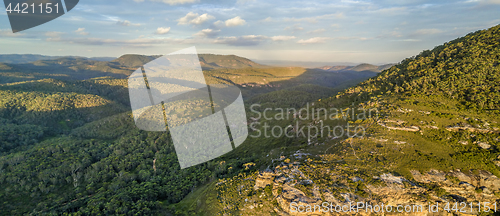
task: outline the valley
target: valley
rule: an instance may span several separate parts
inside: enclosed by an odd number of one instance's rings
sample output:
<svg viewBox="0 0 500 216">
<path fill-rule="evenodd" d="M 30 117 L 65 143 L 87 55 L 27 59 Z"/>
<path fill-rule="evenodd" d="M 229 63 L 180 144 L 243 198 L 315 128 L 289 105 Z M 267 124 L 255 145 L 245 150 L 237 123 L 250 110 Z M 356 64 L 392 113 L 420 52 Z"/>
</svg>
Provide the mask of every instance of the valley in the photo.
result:
<svg viewBox="0 0 500 216">
<path fill-rule="evenodd" d="M 180 170 L 169 134 L 140 131 L 134 124 L 131 112 L 126 79 L 136 68 L 158 57 L 156 56 L 125 55 L 117 59 L 107 62 L 78 57 L 66 57 L 19 63 L 2 63 L 0 91 L 0 119 L 2 123 L 0 130 L 1 195 L 8 201 L 2 204 L 2 214 L 41 214 L 72 213 L 97 214 L 127 212 L 139 212 L 146 214 L 164 212 L 169 205 L 180 201 L 193 190 L 220 177 L 234 175 L 220 164 L 222 159 L 210 162 L 184 170 Z M 372 72 L 347 73 L 334 73 L 295 67 L 278 68 L 260 65 L 242 57 L 201 54 L 200 59 L 207 83 L 230 83 L 240 87 L 245 100 L 258 102 L 269 106 L 280 105 L 300 107 L 309 101 L 335 94 L 345 88 L 377 74 Z M 244 159 L 228 156 L 236 164 L 253 161 L 262 156 L 265 151 L 246 154 Z M 150 187 L 149 198 L 138 192 Z M 155 169 L 151 166 L 155 160 Z"/>
<path fill-rule="evenodd" d="M 134 70 L 159 56 L 126 55 L 114 60 L 77 57 L 45 58 L 34 56 L 21 60 L 11 57 L 0 65 L 0 193 L 3 198 L 0 215 L 290 215 L 309 215 L 291 212 L 290 204 L 314 205 L 326 202 L 342 205 L 358 203 L 413 204 L 429 208 L 429 203 L 446 202 L 488 203 L 490 209 L 500 198 L 500 25 L 489 29 L 475 32 L 403 60 L 397 64 L 377 65 L 336 65 L 311 68 L 299 67 L 279 67 L 264 65 L 239 56 L 200 54 L 199 58 L 207 83 L 233 84 L 241 89 L 249 123 L 256 122 L 290 129 L 288 133 L 296 135 L 298 126 L 318 129 L 325 125 L 364 128 L 364 136 L 332 135 L 266 137 L 257 135 L 258 124 L 248 128 L 250 135 L 240 147 L 214 160 L 185 169 L 180 168 L 169 132 L 143 132 L 134 125 L 128 93 L 127 78 Z M 332 120 L 330 112 L 317 112 L 313 114 L 289 113 L 293 118 L 261 118 L 257 114 L 268 109 L 268 117 L 283 112 L 275 108 L 301 109 L 305 107 L 316 110 L 339 108 L 338 118 Z M 343 110 L 373 110 L 378 113 L 362 118 L 342 118 Z M 465 214 L 493 215 L 493 211 L 481 212 L 472 210 Z"/>
</svg>

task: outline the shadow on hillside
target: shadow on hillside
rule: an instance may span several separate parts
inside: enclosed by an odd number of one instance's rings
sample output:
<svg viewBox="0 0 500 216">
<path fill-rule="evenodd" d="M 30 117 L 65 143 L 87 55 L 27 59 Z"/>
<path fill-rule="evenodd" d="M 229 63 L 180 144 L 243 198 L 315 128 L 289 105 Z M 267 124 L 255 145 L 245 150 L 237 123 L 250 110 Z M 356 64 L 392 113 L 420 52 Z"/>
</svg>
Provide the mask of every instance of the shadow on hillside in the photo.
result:
<svg viewBox="0 0 500 216">
<path fill-rule="evenodd" d="M 67 134 L 72 130 L 91 122 L 129 111 L 128 109 L 111 104 L 102 105 L 93 107 L 74 108 L 52 111 L 28 111 L 25 109 L 19 109 L 19 107 L 0 108 L 0 118 L 8 119 L 9 122 L 20 125 L 26 124 L 37 125 L 47 127 L 48 135 L 52 136 L 60 134 Z"/>
<path fill-rule="evenodd" d="M 11 70 L 0 70 L 0 77 L 2 77 L 0 83 L 4 84 L 7 83 L 27 81 L 43 79 L 50 78 L 61 80 L 84 80 L 93 78 L 104 77 L 110 77 L 123 79 L 133 72 L 131 71 L 119 68 L 115 68 L 107 67 L 94 70 L 73 68 L 74 66 L 57 65 L 53 64 L 49 65 L 19 64 L 18 64 L 13 66 Z"/>
<path fill-rule="evenodd" d="M 291 77 L 290 79 L 271 82 L 267 84 L 259 83 L 249 83 L 239 86 L 243 93 L 244 99 L 248 100 L 257 95 L 299 86 L 299 85 L 308 84 L 331 88 L 337 91 L 340 91 L 346 88 L 351 87 L 365 80 L 377 75 L 378 73 L 370 71 L 365 71 L 355 72 L 351 71 L 347 72 L 332 72 L 315 69 L 306 69 L 306 71 L 300 75 L 295 77 Z M 264 80 L 267 77 L 263 77 Z"/>
<path fill-rule="evenodd" d="M 2 89 L 31 93 L 38 91 L 43 93 L 70 92 L 81 94 L 97 95 L 105 99 L 119 103 L 114 105 L 108 104 L 100 106 L 83 108 L 73 108 L 65 110 L 46 112 L 34 112 L 24 111 L 21 109 L 13 108 L 7 112 L 5 109 L 0 111 L 0 117 L 14 120 L 18 123 L 27 124 L 36 124 L 60 129 L 62 131 L 81 126 L 86 123 L 126 111 L 131 111 L 130 105 L 129 94 L 127 86 L 111 85 L 93 82 L 68 82 L 67 85 L 76 84 L 77 88 L 70 88 L 66 92 L 62 86 L 55 89 L 51 89 L 56 87 L 48 85 L 46 89 L 38 89 L 30 83 L 22 83 L 12 86 L 3 86 Z M 352 86 L 377 74 L 374 72 L 331 72 L 314 69 L 307 69 L 305 72 L 298 76 L 285 80 L 271 82 L 267 84 L 257 83 L 250 83 L 238 85 L 242 92 L 245 102 L 255 96 L 260 95 L 279 90 L 285 90 L 305 84 L 310 84 L 314 89 L 313 85 L 330 88 L 336 91 L 340 91 L 344 88 Z M 284 94 L 283 96 L 294 99 L 294 94 Z M 40 66 L 35 67 L 47 70 L 51 67 Z M 104 75 L 110 75 L 102 72 L 95 74 Z M 263 80 L 267 75 L 263 75 Z"/>
</svg>

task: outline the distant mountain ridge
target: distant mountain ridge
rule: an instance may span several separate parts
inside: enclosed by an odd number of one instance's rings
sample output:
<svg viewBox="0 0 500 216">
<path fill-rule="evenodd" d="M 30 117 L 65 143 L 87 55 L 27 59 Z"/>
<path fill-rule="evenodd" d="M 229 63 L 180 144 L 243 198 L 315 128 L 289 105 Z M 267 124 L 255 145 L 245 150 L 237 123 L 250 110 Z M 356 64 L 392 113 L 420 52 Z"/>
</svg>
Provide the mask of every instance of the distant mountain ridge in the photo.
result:
<svg viewBox="0 0 500 216">
<path fill-rule="evenodd" d="M 360 63 L 348 62 L 318 62 L 310 61 L 312 62 L 304 61 L 293 61 L 273 60 L 260 60 L 254 59 L 253 61 L 257 62 L 257 63 L 271 66 L 280 67 L 296 67 L 313 68 L 317 68 L 322 67 L 326 65 L 335 66 L 355 66 L 359 64 Z"/>
<path fill-rule="evenodd" d="M 269 67 L 267 66 L 263 65 L 246 58 L 234 55 L 226 55 L 206 54 L 201 54 L 197 55 L 199 56 L 201 66 L 205 69 L 226 68 L 239 69 L 237 68 L 254 67 L 258 68 Z"/>
<path fill-rule="evenodd" d="M 221 68 L 227 68 L 236 69 L 240 68 L 253 67 L 262 68 L 267 66 L 259 64 L 251 60 L 246 58 L 233 55 L 202 54 L 198 54 L 200 62 L 202 68 L 207 70 Z M 162 55 L 150 55 L 152 56 L 144 55 L 130 54 L 126 54 L 110 62 L 115 62 L 128 67 L 137 68 L 161 56 Z"/>
<path fill-rule="evenodd" d="M 327 71 L 338 72 L 344 72 L 353 71 L 358 72 L 363 71 L 380 72 L 382 71 L 390 68 L 397 64 L 388 64 L 380 65 L 380 66 L 364 63 L 354 66 L 326 66 L 319 68 L 319 69 Z"/>
<path fill-rule="evenodd" d="M 114 57 L 90 57 L 92 58 L 73 56 L 51 56 L 35 54 L 0 54 L 0 63 L 19 64 L 24 64 L 42 60 L 54 60 L 67 57 L 83 58 L 85 59 L 97 61 L 110 61 L 116 58 Z"/>
<path fill-rule="evenodd" d="M 125 78 L 138 68 L 161 56 L 159 55 L 149 55 L 127 54 L 117 58 L 104 57 L 92 58 L 73 56 L 53 56 L 33 55 L 29 54 L 25 55 L 11 54 L 13 55 L 0 55 L 0 83 L 16 82 L 46 78 L 52 78 L 64 80 L 81 80 L 107 76 L 117 78 Z M 268 68 L 268 67 L 254 62 L 246 58 L 233 55 L 200 54 L 199 59 L 203 70 L 224 69 L 261 68 Z M 6 63 L 1 62 L 2 60 Z"/>
<path fill-rule="evenodd" d="M 25 62 L 37 59 L 39 60 L 27 63 L 0 63 L 0 83 L 18 82 L 46 78 L 51 78 L 63 80 L 82 80 L 105 76 L 117 78 L 126 78 L 134 71 L 151 61 L 161 56 L 159 55 L 148 55 L 126 54 L 110 61 L 101 61 L 106 59 L 105 57 L 99 58 L 90 58 L 74 56 L 58 57 L 54 57 L 38 55 L 3 55 L 4 59 L 10 59 L 9 62 Z M 198 57 L 203 70 L 207 71 L 212 70 L 245 69 L 257 69 L 274 68 L 271 66 L 263 65 L 246 58 L 234 55 L 199 54 Z M 392 65 L 377 66 L 368 64 L 362 64 L 354 66 L 336 66 L 311 69 L 320 72 L 379 72 Z"/>
<path fill-rule="evenodd" d="M 33 62 L 41 60 L 51 60 L 63 57 L 61 56 L 50 56 L 34 54 L 4 54 L 0 55 L 0 63 L 20 64 Z"/>
</svg>

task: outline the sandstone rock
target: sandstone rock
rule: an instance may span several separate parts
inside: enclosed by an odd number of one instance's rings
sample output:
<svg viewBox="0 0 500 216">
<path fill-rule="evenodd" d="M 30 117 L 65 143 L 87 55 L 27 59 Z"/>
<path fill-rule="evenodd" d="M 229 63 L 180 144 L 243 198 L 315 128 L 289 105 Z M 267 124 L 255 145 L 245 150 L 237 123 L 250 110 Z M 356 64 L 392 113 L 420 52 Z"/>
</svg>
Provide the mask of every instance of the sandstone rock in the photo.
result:
<svg viewBox="0 0 500 216">
<path fill-rule="evenodd" d="M 475 188 L 474 186 L 466 182 L 460 182 L 459 185 L 460 186 L 465 189 L 468 190 L 474 190 Z"/>
<path fill-rule="evenodd" d="M 365 181 L 361 178 L 356 176 L 352 178 L 352 181 L 355 182 L 362 181 L 363 182 Z"/>
<path fill-rule="evenodd" d="M 500 161 L 494 161 L 495 165 L 500 167 Z"/>
<path fill-rule="evenodd" d="M 484 149 L 488 149 L 492 146 L 491 145 L 485 142 L 477 142 L 477 145 L 482 148 Z"/>
<path fill-rule="evenodd" d="M 486 187 L 482 186 L 484 187 L 480 187 L 480 189 L 481 189 L 483 193 L 488 194 L 492 194 L 492 191 Z"/>
<path fill-rule="evenodd" d="M 395 176 L 390 173 L 388 174 L 382 174 L 379 178 L 387 183 L 391 183 L 392 185 L 392 183 L 403 184 L 403 180 L 404 182 L 406 179 L 402 177 Z"/>
<path fill-rule="evenodd" d="M 401 126 L 401 124 L 406 123 L 403 121 L 387 120 L 384 122 L 379 121 L 378 124 L 383 127 L 387 128 L 391 130 L 400 130 L 412 132 L 416 132 L 420 130 L 420 128 L 416 126 L 412 126 L 408 127 Z M 391 126 L 389 126 L 385 123 L 394 123 L 397 125 L 393 127 Z"/>
<path fill-rule="evenodd" d="M 471 171 L 463 172 L 459 170 L 446 172 L 431 170 L 429 172 L 421 173 L 415 170 L 411 171 L 414 179 L 419 182 L 435 184 L 446 191 L 450 196 L 437 197 L 435 192 L 428 188 L 416 185 L 401 176 L 395 176 L 390 173 L 373 177 L 384 181 L 386 185 L 372 185 L 367 183 L 364 190 L 369 196 L 359 196 L 354 188 L 347 188 L 341 184 L 349 179 L 353 181 L 364 181 L 360 178 L 352 175 L 345 176 L 340 174 L 334 169 L 326 169 L 332 181 L 338 181 L 342 183 L 337 186 L 329 188 L 321 188 L 313 182 L 309 180 L 308 173 L 302 171 L 298 168 L 302 165 L 298 164 L 294 166 L 277 166 L 274 173 L 260 173 L 258 179 L 260 187 L 264 187 L 272 182 L 273 187 L 272 192 L 274 199 L 278 202 L 278 206 L 274 211 L 280 215 L 354 215 L 333 212 L 325 214 L 319 213 L 292 213 L 289 205 L 294 202 L 298 205 L 309 206 L 320 205 L 324 202 L 328 202 L 334 205 L 344 205 L 355 202 L 380 203 L 396 206 L 401 204 L 420 205 L 427 209 L 429 203 L 448 201 L 451 202 L 488 202 L 493 203 L 498 198 L 492 193 L 496 193 L 500 188 L 500 179 L 491 173 L 484 171 Z M 437 214 L 428 214 L 428 212 L 422 212 L 419 214 L 407 214 L 410 215 L 452 215 L 446 212 L 441 212 Z M 297 184 L 309 185 L 306 192 L 299 190 Z M 458 178 L 461 182 L 457 184 L 456 181 L 449 181 L 450 176 Z M 483 192 L 479 194 L 475 191 L 479 187 Z M 465 214 L 478 214 L 473 212 L 468 212 Z M 405 181 L 410 183 L 410 185 L 404 183 Z M 359 215 L 366 215 L 361 213 Z"/>
<path fill-rule="evenodd" d="M 273 172 L 265 171 L 264 172 L 260 172 L 255 182 L 255 184 L 254 189 L 256 190 L 260 188 L 264 188 L 268 185 L 270 185 L 272 184 L 275 177 L 275 175 Z"/>
<path fill-rule="evenodd" d="M 287 181 L 289 179 L 284 176 L 282 176 L 278 178 L 275 180 L 275 182 L 283 184 L 281 183 L 283 183 Z"/>
<path fill-rule="evenodd" d="M 296 203 L 297 205 L 301 205 L 305 206 L 310 205 L 310 206 L 317 205 L 321 205 L 322 201 L 321 202 L 321 198 L 311 198 L 307 196 L 301 191 L 291 186 L 290 184 L 286 183 L 285 185 L 284 183 L 282 190 L 282 194 L 275 198 L 283 211 L 289 214 L 291 213 L 290 206 L 292 202 Z M 303 215 L 301 214 L 292 214 L 295 215 Z M 311 215 L 309 214 L 303 214 L 306 215 Z"/>
<path fill-rule="evenodd" d="M 333 194 L 333 193 L 328 190 L 324 192 L 323 195 L 325 199 L 325 201 L 330 203 L 337 204 L 341 203 L 343 201 L 338 200 Z"/>
<path fill-rule="evenodd" d="M 473 132 L 488 133 L 497 133 L 499 132 L 497 128 L 493 128 L 493 130 L 484 129 L 476 128 L 473 127 L 469 125 L 466 125 L 462 126 L 449 126 L 445 128 L 449 131 L 457 131 L 455 132 L 461 131 L 465 131 L 465 130 Z"/>
<path fill-rule="evenodd" d="M 437 183 L 446 181 L 446 177 L 444 172 L 442 172 L 435 170 L 431 170 L 423 175 L 418 171 L 414 170 L 412 170 L 411 173 L 416 181 L 418 182 L 425 183 Z"/>
<path fill-rule="evenodd" d="M 469 184 L 475 184 L 477 183 L 476 180 L 467 175 L 460 171 L 454 171 L 449 173 L 450 175 L 455 177 L 459 179 L 460 181 L 465 182 Z"/>
<path fill-rule="evenodd" d="M 486 187 L 491 190 L 498 191 L 496 190 L 500 190 L 500 178 L 486 171 L 480 171 L 479 176 L 480 176 L 479 185 L 482 186 Z"/>
</svg>

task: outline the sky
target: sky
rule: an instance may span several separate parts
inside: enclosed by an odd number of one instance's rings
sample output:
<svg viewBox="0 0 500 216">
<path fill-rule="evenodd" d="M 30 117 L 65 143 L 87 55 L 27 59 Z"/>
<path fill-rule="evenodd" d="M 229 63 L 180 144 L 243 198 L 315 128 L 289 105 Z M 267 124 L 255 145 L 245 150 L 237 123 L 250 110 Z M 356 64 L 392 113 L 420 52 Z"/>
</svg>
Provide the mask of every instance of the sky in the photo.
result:
<svg viewBox="0 0 500 216">
<path fill-rule="evenodd" d="M 6 11 L 0 11 L 0 54 L 36 54 L 61 56 L 66 55 L 94 57 L 118 57 L 124 54 L 166 54 L 195 45 L 199 53 L 233 54 L 256 60 L 272 60 L 326 62 L 361 62 L 377 64 L 399 62 L 405 58 L 417 55 L 421 52 L 472 32 L 500 24 L 500 0 L 371 0 L 331 0 L 325 1 L 263 0 L 118 0 L 80 0 L 79 4 L 68 13 L 48 23 L 17 33 L 12 33 Z"/>
</svg>

